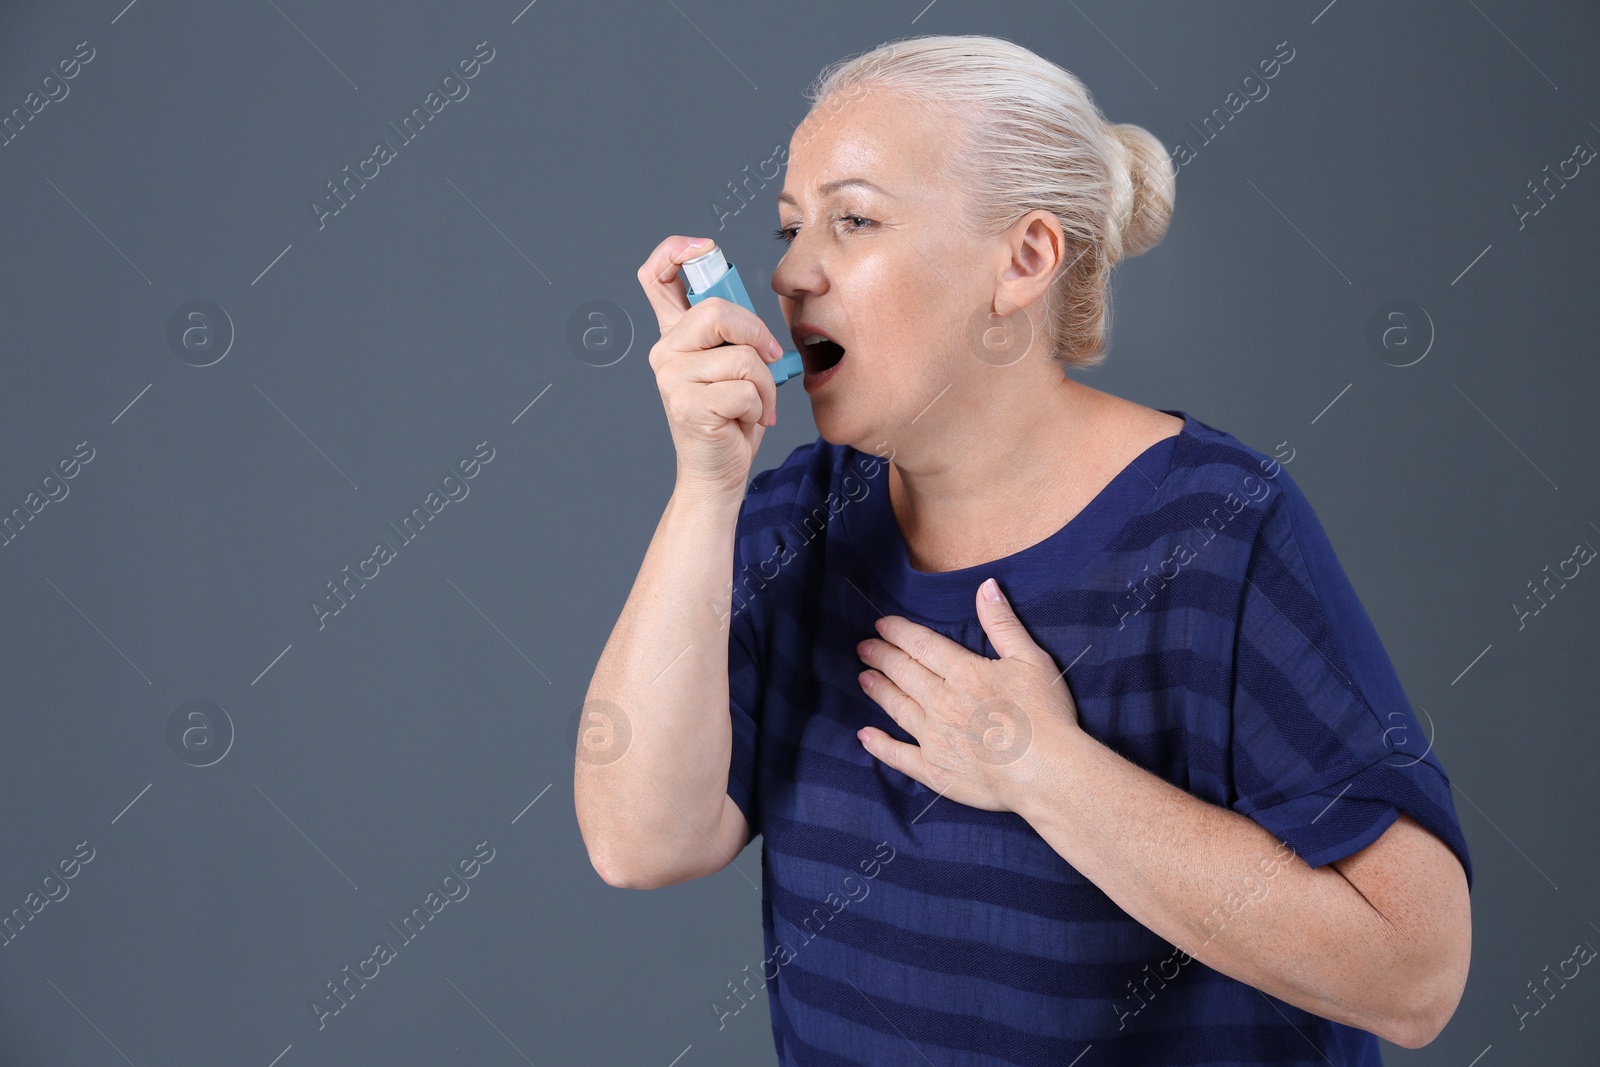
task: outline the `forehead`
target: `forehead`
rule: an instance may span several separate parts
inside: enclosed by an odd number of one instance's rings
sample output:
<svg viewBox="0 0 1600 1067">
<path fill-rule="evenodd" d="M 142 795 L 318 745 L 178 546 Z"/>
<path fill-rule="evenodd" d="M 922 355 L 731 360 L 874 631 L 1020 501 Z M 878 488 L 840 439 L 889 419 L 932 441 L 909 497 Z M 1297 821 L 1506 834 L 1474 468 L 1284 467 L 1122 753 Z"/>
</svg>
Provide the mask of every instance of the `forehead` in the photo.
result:
<svg viewBox="0 0 1600 1067">
<path fill-rule="evenodd" d="M 949 139 L 949 122 L 898 93 L 863 85 L 825 97 L 814 106 L 791 138 L 785 192 L 795 196 L 809 193 L 812 186 L 842 176 L 866 177 L 886 187 L 907 186 L 912 178 L 932 173 Z"/>
</svg>

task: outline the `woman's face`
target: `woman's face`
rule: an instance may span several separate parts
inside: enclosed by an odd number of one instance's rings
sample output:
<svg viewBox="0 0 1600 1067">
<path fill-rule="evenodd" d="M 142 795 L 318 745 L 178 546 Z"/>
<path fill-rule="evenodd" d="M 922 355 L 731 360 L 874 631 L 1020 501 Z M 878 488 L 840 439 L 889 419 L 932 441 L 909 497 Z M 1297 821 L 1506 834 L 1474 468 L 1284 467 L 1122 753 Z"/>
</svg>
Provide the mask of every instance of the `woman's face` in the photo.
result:
<svg viewBox="0 0 1600 1067">
<path fill-rule="evenodd" d="M 969 337 L 976 313 L 988 313 L 1009 254 L 1004 241 L 975 242 L 954 225 L 961 191 L 945 176 L 943 161 L 954 145 L 949 119 L 939 119 L 892 92 L 863 87 L 819 101 L 792 136 L 786 180 L 778 204 L 779 227 L 790 242 L 771 283 L 807 365 L 806 382 L 819 432 L 826 440 L 882 455 L 884 442 L 906 441 L 905 429 L 916 418 L 915 431 L 930 430 L 941 422 L 941 407 L 952 415 L 979 398 L 961 391 L 995 389 L 993 366 L 976 355 Z M 830 377 L 817 383 L 812 376 L 831 356 L 802 344 L 813 328 L 828 335 L 846 350 Z"/>
</svg>

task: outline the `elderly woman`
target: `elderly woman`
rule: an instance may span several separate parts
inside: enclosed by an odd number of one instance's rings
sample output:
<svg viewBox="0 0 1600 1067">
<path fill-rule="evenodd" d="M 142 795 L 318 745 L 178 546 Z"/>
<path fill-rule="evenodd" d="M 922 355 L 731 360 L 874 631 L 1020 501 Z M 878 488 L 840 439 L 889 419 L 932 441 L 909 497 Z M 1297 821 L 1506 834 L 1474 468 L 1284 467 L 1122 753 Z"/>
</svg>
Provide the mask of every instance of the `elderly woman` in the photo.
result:
<svg viewBox="0 0 1600 1067">
<path fill-rule="evenodd" d="M 1305 496 L 1274 460 L 1181 410 L 1155 410 L 1079 384 L 1069 373 L 1104 359 L 1109 270 L 1160 240 L 1172 211 L 1174 171 L 1158 141 L 1138 126 L 1107 123 L 1077 77 L 1022 47 L 987 36 L 898 40 L 828 68 L 791 143 L 776 235 L 788 245 L 771 281 L 806 365 L 804 382 L 820 437 L 745 484 L 777 400 L 769 363 L 782 347 L 753 313 L 717 298 L 689 306 L 677 267 L 712 244 L 669 236 L 638 272 L 662 329 L 651 356 L 677 455 L 677 483 L 592 681 L 574 788 L 581 829 L 594 867 L 611 886 L 662 887 L 717 872 L 762 833 L 766 991 L 783 1064 L 1380 1064 L 1377 1037 L 1414 1049 L 1438 1035 L 1461 998 L 1470 956 L 1470 861 L 1446 779 L 1374 629 Z"/>
</svg>

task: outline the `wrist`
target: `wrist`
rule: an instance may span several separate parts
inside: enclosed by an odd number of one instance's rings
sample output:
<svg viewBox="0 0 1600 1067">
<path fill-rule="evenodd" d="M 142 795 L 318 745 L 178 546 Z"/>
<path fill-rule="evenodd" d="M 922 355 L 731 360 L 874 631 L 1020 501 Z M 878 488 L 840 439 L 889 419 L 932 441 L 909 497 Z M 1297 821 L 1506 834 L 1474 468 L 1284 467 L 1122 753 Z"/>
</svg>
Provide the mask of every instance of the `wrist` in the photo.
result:
<svg viewBox="0 0 1600 1067">
<path fill-rule="evenodd" d="M 1036 729 L 1024 755 L 1013 765 L 1002 789 L 1002 798 L 1011 810 L 1034 826 L 1037 819 L 1069 813 L 1084 782 L 1084 771 L 1089 763 L 1089 746 L 1099 744 L 1075 723 L 1051 723 Z"/>
<path fill-rule="evenodd" d="M 680 477 L 675 484 L 672 494 L 672 504 L 697 512 L 723 513 L 730 512 L 737 514 L 745 495 L 744 483 L 732 487 L 687 479 Z"/>
</svg>

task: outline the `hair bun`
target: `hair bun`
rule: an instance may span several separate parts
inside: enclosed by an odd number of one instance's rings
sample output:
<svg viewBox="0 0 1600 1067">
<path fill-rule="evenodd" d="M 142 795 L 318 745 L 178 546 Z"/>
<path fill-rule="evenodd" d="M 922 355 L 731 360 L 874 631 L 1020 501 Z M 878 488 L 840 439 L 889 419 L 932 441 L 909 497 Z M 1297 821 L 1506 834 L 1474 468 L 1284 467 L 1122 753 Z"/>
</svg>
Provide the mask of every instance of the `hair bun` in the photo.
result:
<svg viewBox="0 0 1600 1067">
<path fill-rule="evenodd" d="M 1138 255 L 1159 243 L 1168 228 L 1174 207 L 1176 169 L 1161 142 L 1147 130 L 1135 124 L 1113 123 L 1107 125 L 1107 131 L 1124 161 L 1124 174 L 1112 176 L 1118 194 L 1112 214 L 1112 262 Z"/>
</svg>

